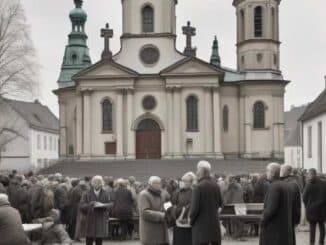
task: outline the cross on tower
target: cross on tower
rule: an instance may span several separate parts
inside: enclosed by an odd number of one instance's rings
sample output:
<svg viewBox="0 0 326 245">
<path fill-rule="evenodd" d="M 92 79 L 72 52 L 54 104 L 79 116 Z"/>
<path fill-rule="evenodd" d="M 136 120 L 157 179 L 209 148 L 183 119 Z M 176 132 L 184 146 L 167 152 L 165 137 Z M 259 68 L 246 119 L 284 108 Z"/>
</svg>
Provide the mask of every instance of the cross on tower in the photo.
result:
<svg viewBox="0 0 326 245">
<path fill-rule="evenodd" d="M 184 51 L 184 54 L 190 56 L 196 56 L 196 48 L 192 48 L 192 37 L 196 35 L 196 28 L 192 27 L 190 21 L 188 21 L 187 24 L 187 26 L 182 27 L 183 33 L 185 36 L 186 34 L 186 47 Z"/>
<path fill-rule="evenodd" d="M 102 59 L 111 59 L 112 57 L 112 52 L 110 50 L 110 45 L 109 47 L 110 40 L 113 36 L 113 30 L 111 29 L 109 29 L 109 24 L 107 23 L 105 27 L 106 28 L 101 29 L 101 37 L 105 38 L 104 39 L 104 49 L 102 53 Z"/>
</svg>

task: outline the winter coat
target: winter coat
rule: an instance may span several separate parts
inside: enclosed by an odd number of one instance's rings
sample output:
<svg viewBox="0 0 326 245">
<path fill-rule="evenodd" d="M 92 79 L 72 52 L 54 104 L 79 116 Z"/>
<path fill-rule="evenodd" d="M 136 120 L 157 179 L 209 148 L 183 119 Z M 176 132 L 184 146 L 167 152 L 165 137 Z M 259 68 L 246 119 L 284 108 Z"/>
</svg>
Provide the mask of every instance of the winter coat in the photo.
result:
<svg viewBox="0 0 326 245">
<path fill-rule="evenodd" d="M 125 187 L 119 187 L 115 192 L 115 200 L 112 213 L 113 216 L 121 220 L 132 220 L 133 216 L 133 200 L 131 191 L 129 190 Z"/>
<path fill-rule="evenodd" d="M 192 200 L 191 204 L 190 217 L 192 228 L 192 238 L 193 244 L 216 242 L 221 243 L 221 237 L 220 224 L 218 218 L 218 209 L 222 208 L 223 204 L 221 192 L 219 187 L 215 181 L 210 177 L 200 179 L 198 185 L 194 189 L 192 195 Z"/>
<path fill-rule="evenodd" d="M 16 209 L 12 208 L 8 202 L 0 202 L 0 245 L 25 245 L 29 244 L 23 228 L 19 212 Z"/>
<path fill-rule="evenodd" d="M 303 195 L 303 201 L 305 205 L 306 209 L 306 216 L 308 221 L 310 222 L 314 222 L 325 221 L 326 211 L 326 182 L 323 181 L 317 178 L 315 180 L 308 182 L 304 190 Z"/>
<path fill-rule="evenodd" d="M 287 184 L 279 180 L 274 180 L 270 186 L 265 198 L 263 216 L 261 224 L 260 245 L 294 245 L 295 243 L 294 239 L 295 233 L 293 225 L 293 214 L 291 196 L 291 190 Z"/>
<path fill-rule="evenodd" d="M 86 237 L 95 238 L 104 238 L 108 236 L 108 231 L 109 211 L 112 206 L 109 206 L 101 208 L 94 208 L 91 202 L 100 202 L 104 204 L 109 204 L 109 198 L 107 192 L 103 189 L 100 190 L 98 197 L 95 193 L 93 188 L 92 188 L 84 194 L 81 200 L 80 207 L 81 210 L 86 217 Z"/>
<path fill-rule="evenodd" d="M 31 221 L 30 208 L 30 200 L 29 195 L 27 190 L 20 186 L 20 184 L 16 183 L 11 183 L 9 187 L 8 188 L 8 193 L 9 201 L 12 207 L 18 210 L 21 215 L 22 219 L 24 223 L 27 223 Z"/>
<path fill-rule="evenodd" d="M 150 187 L 147 189 L 142 191 L 139 196 L 138 204 L 140 217 L 139 220 L 139 224 L 140 240 L 143 245 L 152 245 L 168 243 L 167 225 L 165 221 L 164 206 L 164 198 L 161 192 L 157 192 Z"/>
<path fill-rule="evenodd" d="M 231 183 L 228 188 L 226 192 L 225 191 L 224 199 L 225 197 L 224 202 L 227 204 L 243 203 L 244 202 L 243 195 L 244 197 L 244 192 L 242 186 L 238 183 Z"/>
<path fill-rule="evenodd" d="M 66 245 L 70 245 L 73 243 L 72 242 L 68 234 L 65 229 L 65 227 L 61 224 L 55 224 L 49 228 L 45 231 L 43 231 L 42 236 L 42 245 L 50 245 L 57 244 Z"/>
</svg>

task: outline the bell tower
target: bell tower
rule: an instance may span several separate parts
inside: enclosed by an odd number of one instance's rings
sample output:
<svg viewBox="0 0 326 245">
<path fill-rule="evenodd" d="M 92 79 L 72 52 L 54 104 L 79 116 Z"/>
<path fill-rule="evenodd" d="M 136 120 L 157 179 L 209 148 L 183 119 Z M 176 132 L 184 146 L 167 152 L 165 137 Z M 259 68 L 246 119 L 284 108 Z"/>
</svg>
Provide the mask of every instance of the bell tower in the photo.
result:
<svg viewBox="0 0 326 245">
<path fill-rule="evenodd" d="M 176 19 L 175 8 L 178 0 L 122 0 L 123 12 L 123 36 L 130 35 L 155 34 L 176 34 Z"/>
<path fill-rule="evenodd" d="M 237 23 L 237 56 L 238 70 L 243 71 L 260 70 L 280 72 L 280 52 L 279 29 L 279 7 L 281 0 L 234 0 L 232 5 L 236 7 Z"/>
<path fill-rule="evenodd" d="M 68 36 L 68 43 L 66 46 L 63 60 L 60 74 L 58 82 L 60 88 L 75 85 L 71 78 L 77 73 L 81 70 L 91 65 L 91 59 L 89 54 L 89 50 L 87 44 L 87 36 L 85 32 L 85 26 L 87 19 L 87 14 L 82 8 L 83 0 L 74 0 L 75 8 L 70 12 L 69 17 L 71 21 L 72 28 L 71 32 Z"/>
</svg>

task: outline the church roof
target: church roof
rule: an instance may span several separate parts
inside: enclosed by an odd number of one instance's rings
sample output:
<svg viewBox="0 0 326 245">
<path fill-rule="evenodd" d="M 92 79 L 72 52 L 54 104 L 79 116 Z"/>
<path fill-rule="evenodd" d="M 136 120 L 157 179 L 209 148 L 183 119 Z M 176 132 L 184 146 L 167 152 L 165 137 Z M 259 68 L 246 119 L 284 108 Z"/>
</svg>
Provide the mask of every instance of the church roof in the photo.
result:
<svg viewBox="0 0 326 245">
<path fill-rule="evenodd" d="M 116 62 L 112 59 L 103 59 L 85 69 L 82 70 L 73 76 L 72 79 L 75 80 L 81 79 L 87 76 L 90 72 L 95 70 L 101 66 L 107 64 L 109 64 L 114 67 L 128 74 L 132 77 L 135 77 L 139 75 L 137 72 L 131 69 Z"/>
<path fill-rule="evenodd" d="M 37 100 L 33 102 L 28 102 L 15 100 L 5 99 L 3 100 L 15 111 L 28 123 L 30 127 L 35 129 L 41 131 L 51 132 L 57 134 L 59 133 L 59 121 L 57 117 L 52 113 L 48 107 L 43 105 Z"/>
<path fill-rule="evenodd" d="M 299 120 L 302 121 L 306 121 L 314 118 L 324 113 L 326 113 L 326 89 L 308 106 L 303 114 L 300 118 Z"/>
<path fill-rule="evenodd" d="M 210 69 L 212 70 L 212 74 L 208 74 L 208 75 L 217 74 L 224 76 L 224 70 L 207 62 L 196 57 L 190 56 L 180 60 L 164 69 L 160 72 L 161 75 L 166 74 L 185 64 L 189 62 L 195 62 L 205 66 Z"/>
</svg>

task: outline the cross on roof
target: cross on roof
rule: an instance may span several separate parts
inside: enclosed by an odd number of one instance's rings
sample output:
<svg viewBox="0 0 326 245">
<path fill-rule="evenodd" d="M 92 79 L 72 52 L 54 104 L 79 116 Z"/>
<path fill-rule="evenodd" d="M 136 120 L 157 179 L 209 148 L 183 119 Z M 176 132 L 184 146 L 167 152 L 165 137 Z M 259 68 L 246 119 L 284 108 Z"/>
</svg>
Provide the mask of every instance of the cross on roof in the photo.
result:
<svg viewBox="0 0 326 245">
<path fill-rule="evenodd" d="M 186 47 L 191 48 L 192 48 L 192 36 L 195 36 L 196 34 L 196 28 L 192 27 L 190 21 L 188 21 L 187 24 L 187 26 L 185 26 L 181 29 L 183 30 L 183 34 L 186 35 L 187 42 L 186 43 Z"/>
<path fill-rule="evenodd" d="M 104 39 L 104 49 L 102 53 L 102 59 L 111 59 L 112 57 L 112 52 L 110 50 L 110 45 L 109 47 L 110 40 L 113 36 L 113 30 L 111 29 L 109 29 L 109 24 L 107 23 L 105 27 L 106 28 L 101 29 L 101 37 L 105 38 Z"/>
<path fill-rule="evenodd" d="M 195 48 L 192 48 L 192 37 L 196 35 L 196 28 L 192 27 L 190 21 L 188 21 L 187 24 L 187 26 L 182 27 L 183 33 L 185 36 L 186 34 L 186 47 L 184 53 L 187 55 L 191 56 L 195 56 L 196 50 Z"/>
</svg>

